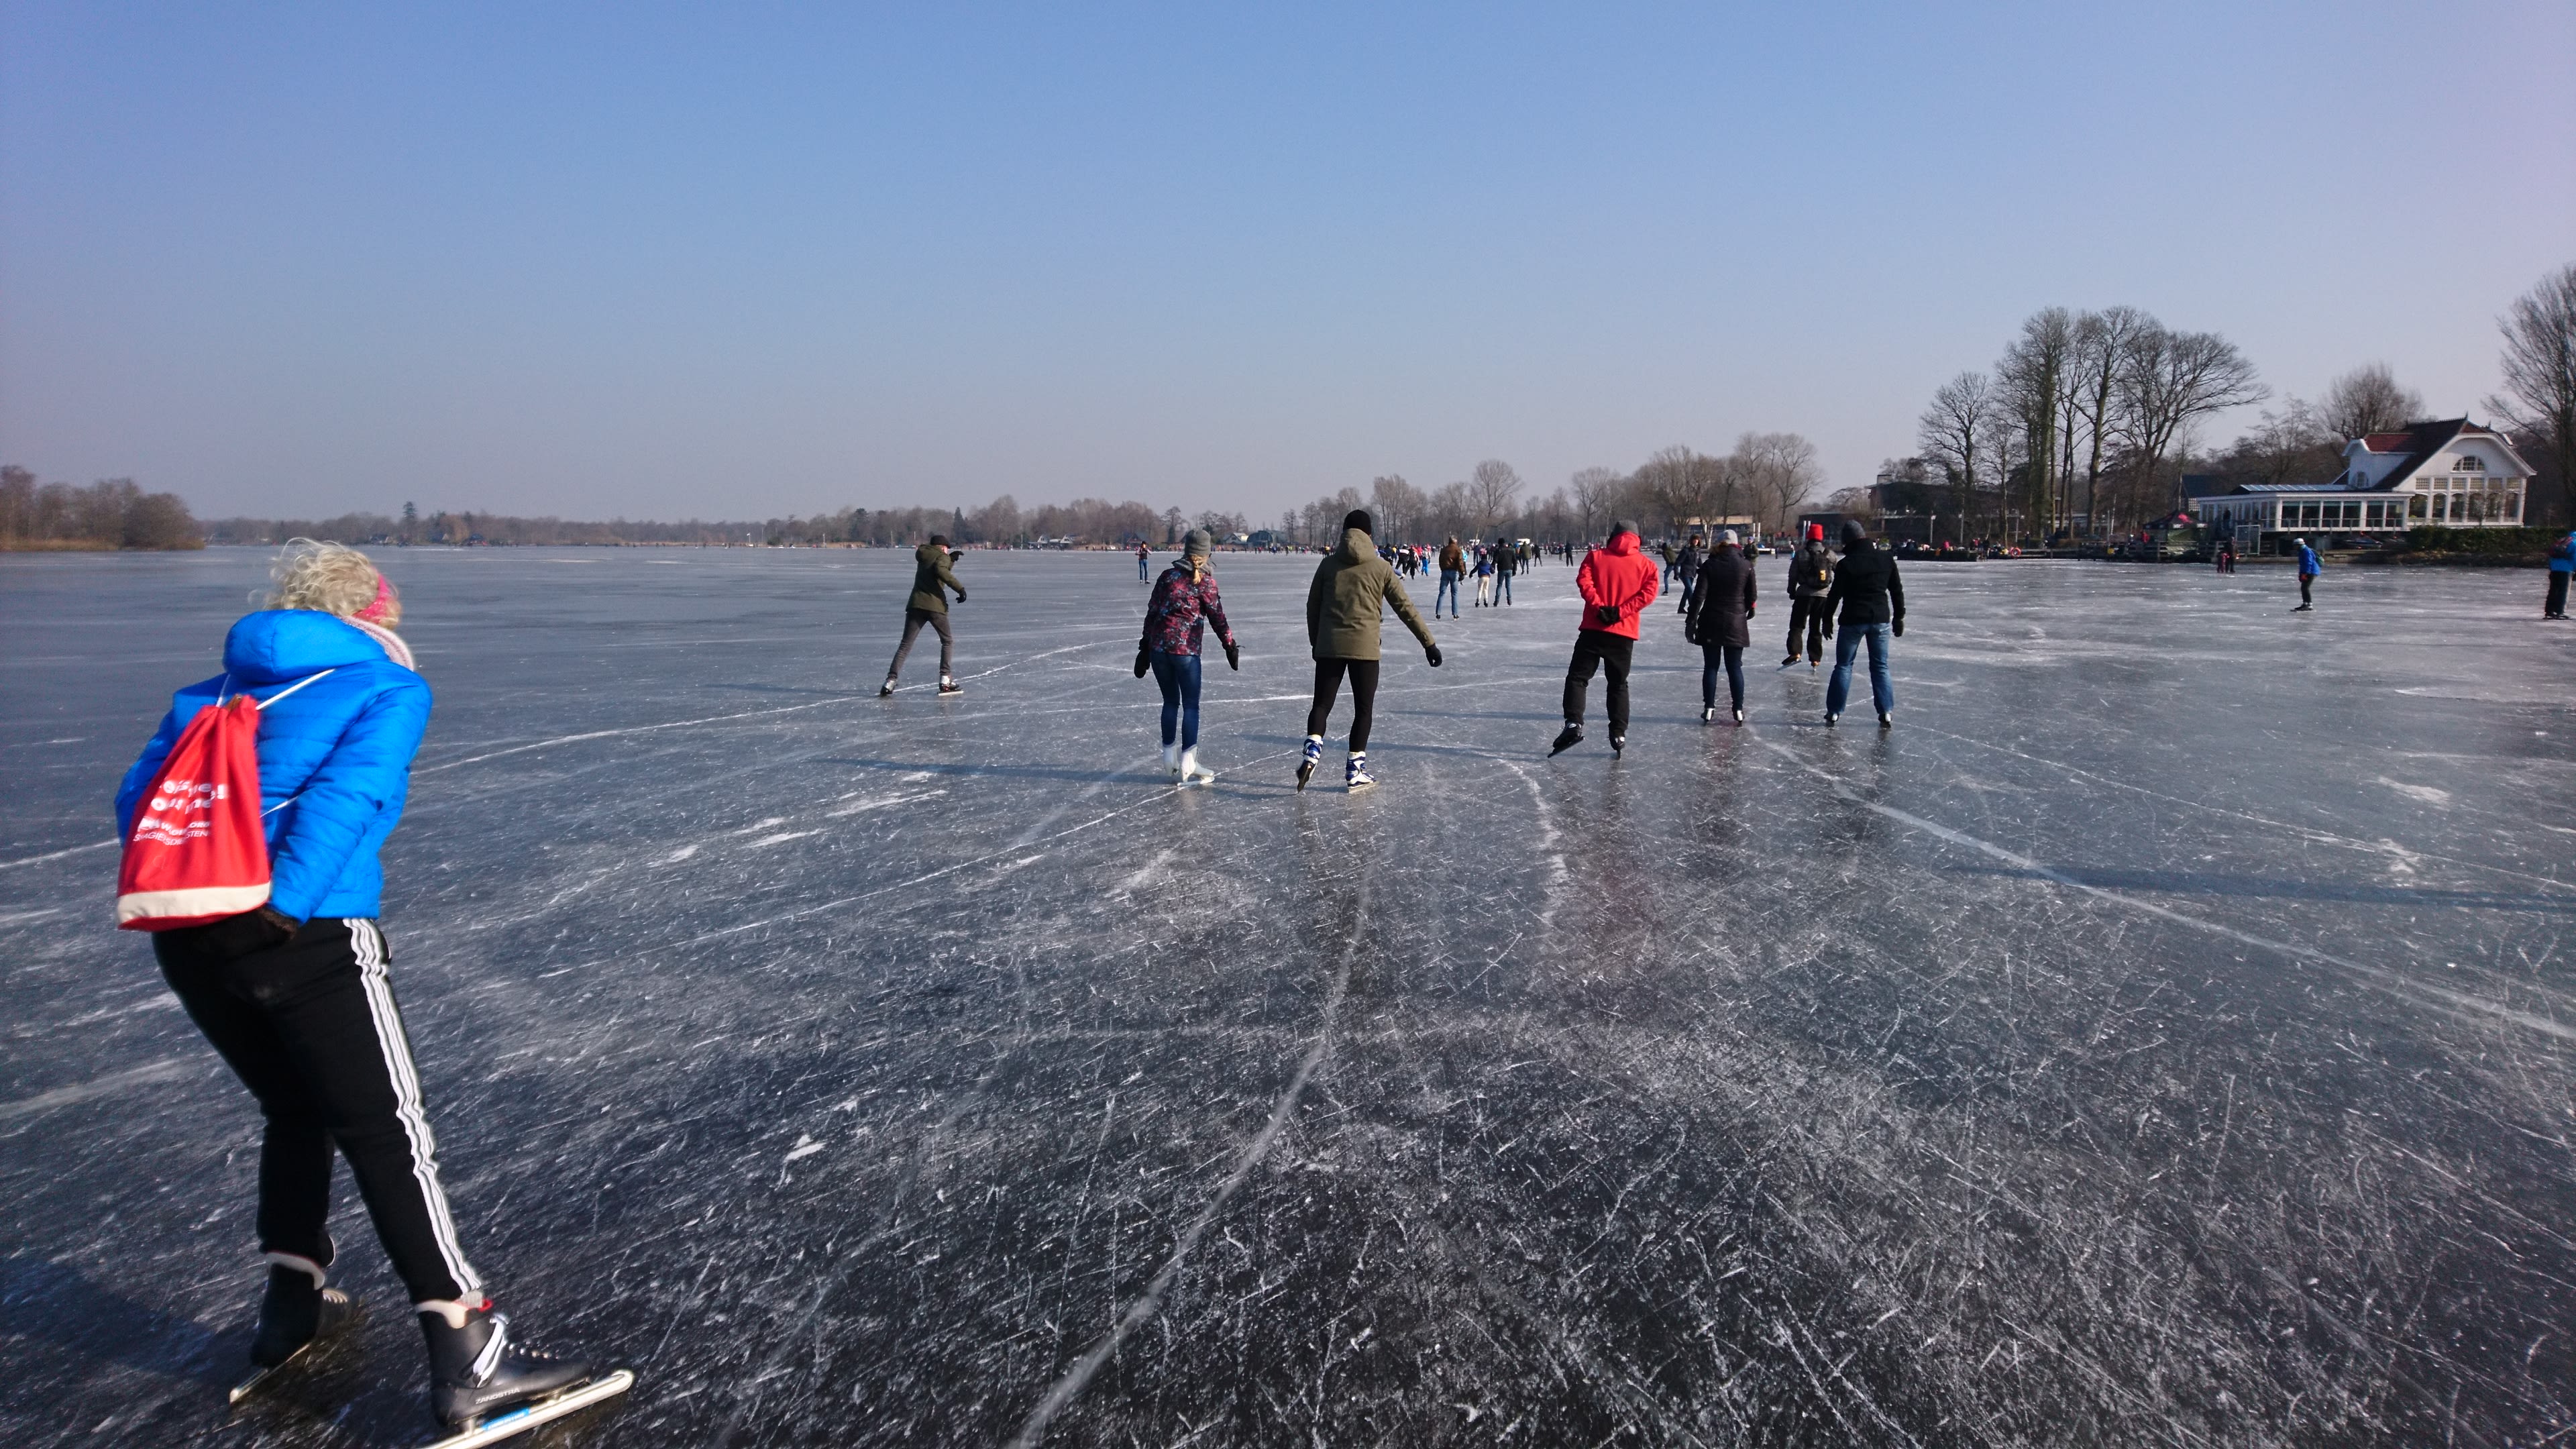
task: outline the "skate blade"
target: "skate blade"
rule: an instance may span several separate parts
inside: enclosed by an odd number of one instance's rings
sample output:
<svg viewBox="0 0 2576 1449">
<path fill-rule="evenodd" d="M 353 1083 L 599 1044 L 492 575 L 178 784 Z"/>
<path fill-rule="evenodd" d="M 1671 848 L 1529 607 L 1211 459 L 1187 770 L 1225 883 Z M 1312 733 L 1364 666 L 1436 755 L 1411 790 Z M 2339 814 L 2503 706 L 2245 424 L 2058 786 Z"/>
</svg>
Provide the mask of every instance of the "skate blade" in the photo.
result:
<svg viewBox="0 0 2576 1449">
<path fill-rule="evenodd" d="M 228 1404 L 237 1406 L 251 1396 L 265 1383 L 293 1367 L 307 1361 L 307 1355 L 317 1348 L 326 1346 L 363 1320 L 363 1306 L 347 1298 L 336 1289 L 325 1289 L 325 1295 L 337 1302 L 336 1316 L 278 1364 L 264 1368 L 256 1368 L 229 1390 Z"/>
<path fill-rule="evenodd" d="M 229 1391 L 228 1404 L 237 1406 L 253 1395 L 264 1383 L 301 1359 L 310 1345 L 298 1349 L 279 1365 L 257 1369 L 235 1384 Z"/>
<path fill-rule="evenodd" d="M 470 1449 L 503 1441 L 627 1392 L 635 1380 L 631 1370 L 620 1369 L 547 1398 L 521 1406 L 457 1434 L 433 1442 L 425 1449 Z"/>
</svg>

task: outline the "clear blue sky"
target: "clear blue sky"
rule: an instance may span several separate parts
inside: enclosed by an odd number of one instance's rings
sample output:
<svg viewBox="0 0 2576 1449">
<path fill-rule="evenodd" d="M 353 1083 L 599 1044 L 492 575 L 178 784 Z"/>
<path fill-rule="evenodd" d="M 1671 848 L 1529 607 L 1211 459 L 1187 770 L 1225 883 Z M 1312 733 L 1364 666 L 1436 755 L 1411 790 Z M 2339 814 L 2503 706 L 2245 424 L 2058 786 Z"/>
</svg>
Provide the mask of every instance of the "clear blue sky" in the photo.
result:
<svg viewBox="0 0 2576 1449">
<path fill-rule="evenodd" d="M 2576 247 L 2576 10 L 2567 3 L 1398 7 L 59 5 L 0 0 L 0 455 L 58 479 L 131 474 L 214 515 L 430 505 L 578 516 L 772 515 L 854 505 L 1103 495 L 1269 515 L 1386 470 L 1435 486 L 1499 455 L 1543 490 L 1592 463 L 1624 468 L 1675 441 L 1721 452 L 1745 428 L 1806 432 L 1839 487 L 1908 450 L 1928 392 L 1957 369 L 1985 365 L 2030 309 L 2129 303 L 2239 341 L 2274 387 L 2310 396 L 2352 364 L 2385 359 L 2438 410 L 2469 409 L 2496 384 L 2494 315 Z"/>
</svg>

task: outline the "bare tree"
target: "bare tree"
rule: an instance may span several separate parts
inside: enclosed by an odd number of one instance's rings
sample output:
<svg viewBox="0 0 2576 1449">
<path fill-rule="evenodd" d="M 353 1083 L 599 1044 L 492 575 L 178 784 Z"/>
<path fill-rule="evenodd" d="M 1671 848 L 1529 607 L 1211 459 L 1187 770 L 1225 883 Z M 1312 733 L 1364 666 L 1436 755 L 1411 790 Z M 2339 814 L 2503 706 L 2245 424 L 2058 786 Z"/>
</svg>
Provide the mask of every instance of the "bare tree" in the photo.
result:
<svg viewBox="0 0 2576 1449">
<path fill-rule="evenodd" d="M 1397 543 L 1411 541 L 1412 535 L 1422 527 L 1424 495 L 1400 475 L 1389 474 L 1375 478 L 1372 483 L 1369 506 L 1378 528 L 1377 538 L 1382 542 Z"/>
<path fill-rule="evenodd" d="M 2396 431 L 2426 415 L 2422 395 L 2399 386 L 2386 363 L 2373 362 L 2344 374 L 2330 383 L 2319 414 L 2323 425 L 2341 442 L 2372 433 Z"/>
<path fill-rule="evenodd" d="M 2263 400 L 2269 394 L 2250 363 L 2233 344 L 2214 333 L 2176 333 L 2158 326 L 2139 334 L 2120 373 L 2118 411 L 2120 438 L 2129 450 L 2142 497 L 2159 485 L 2165 460 L 2189 425 L 2210 414 Z M 2179 479 L 2166 503 L 2180 507 Z"/>
<path fill-rule="evenodd" d="M 1602 467 L 1587 467 L 1573 474 L 1568 485 L 1569 499 L 1575 520 L 1580 526 L 1580 537 L 1587 541 L 1596 536 L 1596 529 L 1610 509 L 1621 480 L 1617 471 Z"/>
<path fill-rule="evenodd" d="M 2084 474 L 2083 512 L 2092 531 L 2099 532 L 2098 507 L 2099 486 L 2114 427 L 2113 412 L 2122 373 L 2139 336 L 2162 329 L 2153 318 L 2134 308 L 2116 306 L 2097 313 L 2087 312 L 2075 319 L 2068 394 L 2070 474 L 2074 428 L 2081 426 L 2085 436 L 2086 464 Z"/>
<path fill-rule="evenodd" d="M 2566 524 L 2570 489 L 2576 489 L 2576 262 L 2543 278 L 2532 290 L 2519 298 L 2498 322 L 2506 342 L 2500 363 L 2506 391 L 2487 400 L 2487 406 L 2524 436 L 2523 442 L 2539 445 L 2553 470 L 2560 496 L 2549 510 L 2548 522 Z"/>
<path fill-rule="evenodd" d="M 1974 510 L 1976 487 L 1992 466 L 1993 438 L 2002 417 L 1992 383 L 1982 372 L 1964 371 L 1939 388 L 1918 424 L 1918 439 L 1926 457 L 1941 465 L 1951 477 L 1961 537 L 1966 536 L 1968 515 Z"/>
<path fill-rule="evenodd" d="M 1796 432 L 1746 433 L 1741 435 L 1728 462 L 1751 511 L 1759 523 L 1774 530 L 1785 529 L 1794 510 L 1812 496 L 1823 479 L 1814 444 Z"/>
<path fill-rule="evenodd" d="M 1994 371 L 1999 403 L 2018 429 L 2024 462 L 2018 499 L 2035 532 L 2044 537 L 2053 528 L 2056 498 L 2055 473 L 2060 464 L 2059 422 L 2076 349 L 2074 320 L 2064 307 L 2043 308 L 2024 321 L 2021 335 L 2008 348 Z"/>
<path fill-rule="evenodd" d="M 2336 473 L 2342 436 L 2327 427 L 2316 406 L 2294 397 L 2286 397 L 2281 411 L 2264 410 L 2257 425 L 2239 437 L 2217 461 L 2222 474 L 2249 481 L 2275 484 L 2319 482 Z"/>
<path fill-rule="evenodd" d="M 1524 482 L 1510 465 L 1498 459 L 1488 459 L 1477 464 L 1472 474 L 1471 497 L 1480 537 L 1516 517 L 1516 501 Z"/>
</svg>

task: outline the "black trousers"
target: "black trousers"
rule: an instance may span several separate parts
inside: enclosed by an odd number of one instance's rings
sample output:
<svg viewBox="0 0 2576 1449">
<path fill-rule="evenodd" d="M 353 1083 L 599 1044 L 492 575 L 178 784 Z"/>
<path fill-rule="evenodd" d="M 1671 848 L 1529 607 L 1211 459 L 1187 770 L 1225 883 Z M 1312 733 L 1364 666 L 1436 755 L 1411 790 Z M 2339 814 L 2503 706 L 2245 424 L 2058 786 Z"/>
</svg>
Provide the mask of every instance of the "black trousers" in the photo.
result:
<svg viewBox="0 0 2576 1449">
<path fill-rule="evenodd" d="M 946 612 L 907 607 L 901 640 L 889 668 L 888 679 L 897 677 L 922 628 L 927 625 L 936 630 L 940 642 L 940 674 L 943 681 L 951 677 L 953 640 Z"/>
<path fill-rule="evenodd" d="M 1805 637 L 1804 653 L 1811 663 L 1820 662 L 1823 654 L 1823 633 L 1828 615 L 1825 597 L 1793 599 L 1787 638 L 1786 657 L 1793 660 L 1801 654 L 1800 638 L 1803 629 Z"/>
<path fill-rule="evenodd" d="M 2545 616 L 2555 617 L 2565 614 L 2571 576 L 2568 571 L 2550 570 L 2548 576 L 2547 590 L 2544 611 Z"/>
<path fill-rule="evenodd" d="M 1703 703 L 1705 707 L 1715 707 L 1718 678 L 1722 669 L 1728 683 L 1732 708 L 1741 710 L 1744 697 L 1744 679 L 1742 667 L 1743 647 L 1729 644 L 1703 644 Z"/>
<path fill-rule="evenodd" d="M 2301 574 L 2298 580 L 2303 607 L 2312 604 L 2312 596 L 2311 592 L 2314 579 L 2313 575 Z"/>
<path fill-rule="evenodd" d="M 1381 661 L 1332 658 L 1316 659 L 1314 690 L 1305 732 L 1310 736 L 1322 736 L 1346 673 L 1349 680 L 1354 709 L 1348 749 L 1355 754 L 1366 750 L 1373 722 L 1374 698 L 1380 677 Z"/>
<path fill-rule="evenodd" d="M 387 973 L 388 949 L 376 921 L 315 917 L 285 945 L 229 959 L 203 946 L 199 930 L 156 932 L 153 946 L 165 978 L 197 1025 L 259 1102 L 266 1121 L 259 1171 L 258 1234 L 262 1248 L 328 1264 L 334 1252 L 327 1233 L 334 1145 L 347 1160 L 386 1251 L 414 1301 L 465 1299 L 480 1293 L 480 1280 L 463 1255 L 435 1162 L 435 1148 L 408 1042 Z"/>
<path fill-rule="evenodd" d="M 1624 738 L 1630 716 L 1629 676 L 1635 640 L 1601 630 L 1584 629 L 1579 632 L 1564 688 L 1563 715 L 1568 722 L 1578 723 L 1583 719 L 1588 686 L 1597 666 L 1606 677 L 1606 702 L 1611 735 Z"/>
</svg>

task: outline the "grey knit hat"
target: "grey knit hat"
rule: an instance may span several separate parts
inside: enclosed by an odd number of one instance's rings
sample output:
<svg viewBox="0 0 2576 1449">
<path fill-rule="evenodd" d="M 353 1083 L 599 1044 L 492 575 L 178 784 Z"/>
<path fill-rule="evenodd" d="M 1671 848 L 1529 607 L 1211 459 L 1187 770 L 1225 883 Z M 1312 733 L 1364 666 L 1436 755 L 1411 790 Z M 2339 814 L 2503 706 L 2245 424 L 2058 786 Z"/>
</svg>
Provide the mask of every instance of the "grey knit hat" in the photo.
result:
<svg viewBox="0 0 2576 1449">
<path fill-rule="evenodd" d="M 1611 528 L 1611 536 L 1615 537 L 1622 533 L 1636 534 L 1642 537 L 1642 531 L 1634 520 L 1622 518 L 1614 521 Z"/>
<path fill-rule="evenodd" d="M 1208 557 L 1212 550 L 1213 539 L 1210 532 L 1203 528 L 1194 528 L 1186 534 L 1184 544 L 1184 554 L 1189 557 L 1204 558 Z"/>
</svg>

